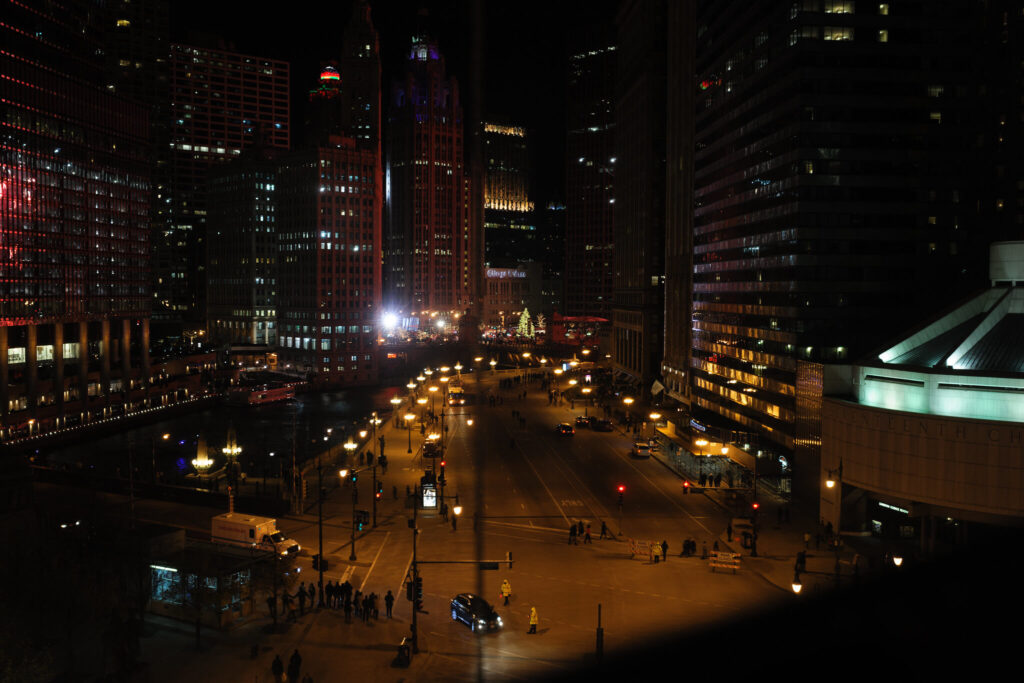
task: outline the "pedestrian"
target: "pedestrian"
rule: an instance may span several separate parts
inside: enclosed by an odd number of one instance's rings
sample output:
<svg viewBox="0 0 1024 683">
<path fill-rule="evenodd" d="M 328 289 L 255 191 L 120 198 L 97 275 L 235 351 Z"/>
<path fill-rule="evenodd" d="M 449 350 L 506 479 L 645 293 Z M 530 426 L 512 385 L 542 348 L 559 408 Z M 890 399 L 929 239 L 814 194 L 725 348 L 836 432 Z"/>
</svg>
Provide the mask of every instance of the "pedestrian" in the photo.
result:
<svg viewBox="0 0 1024 683">
<path fill-rule="evenodd" d="M 713 546 L 712 549 L 715 553 L 719 551 L 719 543 L 717 539 L 713 542 Z"/>
<path fill-rule="evenodd" d="M 287 670 L 288 680 L 289 682 L 298 681 L 300 677 L 301 664 L 302 659 L 297 650 L 295 649 L 289 661 Z"/>
<path fill-rule="evenodd" d="M 386 610 L 386 616 L 388 619 L 392 619 L 392 614 L 393 606 L 395 598 L 390 589 L 386 593 L 384 599 Z"/>
<path fill-rule="evenodd" d="M 275 683 L 282 683 L 282 676 L 284 672 L 284 666 L 279 654 L 277 654 L 271 666 L 271 668 Z"/>
<path fill-rule="evenodd" d="M 530 623 L 530 627 L 527 633 L 530 634 L 537 634 L 537 627 L 539 619 L 537 611 L 535 607 L 531 607 L 529 622 Z"/>
<path fill-rule="evenodd" d="M 311 581 L 308 586 L 307 591 L 307 595 L 311 612 L 316 602 L 317 589 Z M 322 584 L 320 584 L 320 593 L 322 596 Z"/>
<path fill-rule="evenodd" d="M 581 519 L 577 524 L 577 537 L 582 538 L 584 534 L 584 523 Z"/>
<path fill-rule="evenodd" d="M 592 543 L 591 532 L 591 526 L 588 522 L 585 529 L 584 544 Z"/>
<path fill-rule="evenodd" d="M 268 607 L 269 613 L 272 619 L 276 620 L 277 610 L 277 598 L 273 595 L 268 595 L 266 602 Z"/>
<path fill-rule="evenodd" d="M 506 606 L 509 605 L 509 600 L 511 593 L 511 588 L 510 583 L 508 579 L 504 579 L 501 585 L 500 593 L 504 600 L 503 604 Z"/>
<path fill-rule="evenodd" d="M 600 534 L 599 539 L 603 539 L 610 536 L 607 526 L 605 521 L 602 521 Z"/>
<path fill-rule="evenodd" d="M 411 496 L 411 492 L 410 487 L 407 483 L 405 489 L 405 495 L 407 499 Z"/>
<path fill-rule="evenodd" d="M 281 599 L 282 603 L 282 615 L 289 620 L 294 620 L 294 610 L 292 606 L 292 596 L 287 591 L 283 591 Z"/>
<path fill-rule="evenodd" d="M 702 541 L 701 559 L 708 559 L 709 553 L 707 544 L 706 541 Z"/>
<path fill-rule="evenodd" d="M 394 486 L 393 487 L 393 496 L 396 501 L 398 498 L 398 490 L 396 485 Z"/>
<path fill-rule="evenodd" d="M 569 528 L 569 537 L 568 544 L 576 544 L 576 524 L 571 524 Z"/>
<path fill-rule="evenodd" d="M 451 520 L 451 522 L 452 532 L 456 532 L 457 528 L 457 515 L 452 515 Z"/>
<path fill-rule="evenodd" d="M 370 611 L 369 606 L 369 596 L 363 596 L 360 606 L 361 615 L 361 619 L 365 625 L 369 620 L 369 615 Z"/>
<path fill-rule="evenodd" d="M 662 558 L 662 562 L 667 561 L 668 544 L 667 540 L 663 540 L 661 544 Z"/>
<path fill-rule="evenodd" d="M 296 596 L 298 598 L 300 613 L 300 617 L 304 615 L 305 606 L 307 597 L 305 589 L 305 584 L 301 584 Z"/>
<path fill-rule="evenodd" d="M 374 619 L 377 620 L 379 619 L 379 608 L 377 603 L 378 597 L 375 592 L 371 592 L 370 597 L 370 604 Z"/>
<path fill-rule="evenodd" d="M 351 595 L 346 595 L 344 601 L 344 611 L 345 619 L 346 623 L 351 623 L 351 618 L 353 606 Z"/>
<path fill-rule="evenodd" d="M 721 487 L 722 477 L 721 473 L 718 473 L 715 478 L 715 488 L 719 488 Z"/>
<path fill-rule="evenodd" d="M 335 591 L 334 584 L 329 580 L 324 590 L 325 594 L 326 605 L 329 609 L 333 607 Z"/>
<path fill-rule="evenodd" d="M 354 595 L 353 602 L 353 608 L 355 612 L 355 617 L 361 618 L 362 614 L 362 604 L 363 596 L 361 591 L 356 590 Z"/>
</svg>

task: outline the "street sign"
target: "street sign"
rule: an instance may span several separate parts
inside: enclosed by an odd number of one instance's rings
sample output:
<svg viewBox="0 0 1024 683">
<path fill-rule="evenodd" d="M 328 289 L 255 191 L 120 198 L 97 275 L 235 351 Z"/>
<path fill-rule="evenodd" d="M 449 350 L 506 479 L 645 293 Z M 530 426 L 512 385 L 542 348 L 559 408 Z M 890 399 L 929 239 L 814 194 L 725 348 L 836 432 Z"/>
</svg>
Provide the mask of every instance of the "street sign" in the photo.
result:
<svg viewBox="0 0 1024 683">
<path fill-rule="evenodd" d="M 498 570 L 498 562 L 479 562 L 479 569 L 484 570 Z"/>
</svg>

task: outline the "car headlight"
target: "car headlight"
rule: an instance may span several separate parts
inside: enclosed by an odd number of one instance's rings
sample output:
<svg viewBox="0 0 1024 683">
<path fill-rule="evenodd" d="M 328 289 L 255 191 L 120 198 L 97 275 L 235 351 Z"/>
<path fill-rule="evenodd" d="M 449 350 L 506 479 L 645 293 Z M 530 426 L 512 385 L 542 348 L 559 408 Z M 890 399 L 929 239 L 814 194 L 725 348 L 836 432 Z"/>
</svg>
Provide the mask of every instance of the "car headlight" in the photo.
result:
<svg viewBox="0 0 1024 683">
<path fill-rule="evenodd" d="M 500 616 L 496 618 L 496 621 L 499 626 L 503 624 L 503 622 Z"/>
</svg>

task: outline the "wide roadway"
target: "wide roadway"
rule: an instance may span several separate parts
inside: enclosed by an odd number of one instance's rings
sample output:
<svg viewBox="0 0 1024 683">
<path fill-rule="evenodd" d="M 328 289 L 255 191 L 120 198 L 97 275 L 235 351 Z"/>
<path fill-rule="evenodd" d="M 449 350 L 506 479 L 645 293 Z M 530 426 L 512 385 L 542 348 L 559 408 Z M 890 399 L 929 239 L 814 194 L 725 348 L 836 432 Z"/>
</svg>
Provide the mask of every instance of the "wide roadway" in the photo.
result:
<svg viewBox="0 0 1024 683">
<path fill-rule="evenodd" d="M 583 414 L 583 408 L 549 405 L 546 392 L 533 382 L 521 400 L 522 385 L 503 391 L 487 380 L 476 386 L 479 401 L 449 417 L 449 440 L 446 456 L 449 494 L 457 493 L 465 510 L 457 532 L 424 519 L 418 559 L 463 559 L 487 561 L 513 556 L 513 569 L 502 563 L 498 571 L 478 571 L 474 565 L 422 564 L 428 614 L 420 616 L 420 631 L 431 650 L 467 676 L 479 668 L 488 678 L 558 672 L 575 666 L 594 652 L 600 604 L 605 652 L 615 652 L 691 627 L 733 619 L 780 598 L 778 591 L 753 574 L 713 572 L 699 557 L 679 558 L 684 537 L 711 545 L 724 532 L 729 516 L 702 495 L 684 495 L 679 477 L 653 459 L 635 459 L 630 456 L 630 439 L 620 430 L 603 433 L 580 427 L 572 437 L 556 434 L 555 425 Z M 451 621 L 447 606 L 453 594 L 478 591 L 497 606 L 507 625 L 500 634 L 475 635 L 465 626 Z M 629 538 L 669 543 L 668 562 L 651 563 L 648 555 L 630 558 Z M 590 523 L 593 543 L 569 545 L 569 524 L 581 520 Z M 513 598 L 508 608 L 498 602 L 499 585 L 505 577 L 512 582 Z M 540 616 L 539 635 L 527 635 L 529 607 L 536 606 Z M 598 538 L 602 520 L 617 537 L 613 540 Z M 626 486 L 621 513 L 616 487 Z M 491 408 L 489 396 L 501 397 Z M 471 519 L 478 514 L 476 534 Z"/>
</svg>

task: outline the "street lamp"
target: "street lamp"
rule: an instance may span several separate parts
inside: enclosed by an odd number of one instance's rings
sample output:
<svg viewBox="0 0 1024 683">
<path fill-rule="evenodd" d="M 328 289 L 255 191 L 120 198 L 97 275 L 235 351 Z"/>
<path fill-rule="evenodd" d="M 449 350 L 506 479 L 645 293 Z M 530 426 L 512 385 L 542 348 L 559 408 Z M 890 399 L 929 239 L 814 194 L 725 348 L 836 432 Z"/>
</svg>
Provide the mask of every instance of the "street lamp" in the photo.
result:
<svg viewBox="0 0 1024 683">
<path fill-rule="evenodd" d="M 405 421 L 408 435 L 408 446 L 407 453 L 410 454 L 412 453 L 411 444 L 411 421 L 415 419 L 415 414 L 411 413 L 407 413 L 403 416 Z"/>
<path fill-rule="evenodd" d="M 428 391 L 430 392 L 431 414 L 433 418 L 435 409 L 435 405 L 434 398 L 435 395 L 438 390 L 438 386 L 434 385 L 428 386 Z"/>
<path fill-rule="evenodd" d="M 631 426 L 631 412 L 630 408 L 634 401 L 633 397 L 625 396 L 622 400 L 626 408 L 626 421 L 627 427 Z"/>
<path fill-rule="evenodd" d="M 581 389 L 584 400 L 585 413 L 584 417 L 588 416 L 589 395 L 593 389 L 590 387 L 585 387 Z"/>
<path fill-rule="evenodd" d="M 701 438 L 694 441 L 693 444 L 699 448 L 699 475 L 703 477 L 703 455 L 704 457 L 703 448 L 709 444 L 708 440 Z"/>
<path fill-rule="evenodd" d="M 425 422 L 425 406 L 428 399 L 425 397 L 419 397 L 416 402 L 421 408 L 420 419 L 421 427 Z"/>
<path fill-rule="evenodd" d="M 490 368 L 491 366 L 492 373 L 495 371 L 495 367 L 497 363 L 495 359 L 492 358 L 489 362 Z"/>
</svg>

